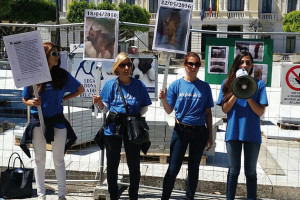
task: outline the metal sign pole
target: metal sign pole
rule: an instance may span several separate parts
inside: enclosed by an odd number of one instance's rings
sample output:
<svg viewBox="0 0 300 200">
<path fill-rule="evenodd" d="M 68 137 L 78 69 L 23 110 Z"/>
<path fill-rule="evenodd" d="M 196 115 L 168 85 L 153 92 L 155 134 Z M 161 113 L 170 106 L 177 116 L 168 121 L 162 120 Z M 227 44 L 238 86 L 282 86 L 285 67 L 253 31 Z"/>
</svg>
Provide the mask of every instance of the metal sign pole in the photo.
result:
<svg viewBox="0 0 300 200">
<path fill-rule="evenodd" d="M 96 72 L 96 95 L 99 95 L 101 86 L 101 78 L 102 66 L 102 62 L 98 62 L 97 66 L 98 68 L 98 70 Z M 96 118 L 98 115 L 98 105 L 96 104 L 94 104 L 94 114 Z"/>
<path fill-rule="evenodd" d="M 44 121 L 42 112 L 41 105 L 36 107 L 38 108 L 38 114 L 40 122 L 41 132 L 42 132 L 42 136 L 45 140 L 44 133 L 44 129 L 45 131 L 44 126 Z M 33 88 L 35 95 L 36 98 L 39 98 L 38 89 L 37 90 L 37 85 L 33 85 Z"/>
<path fill-rule="evenodd" d="M 163 91 L 165 91 L 165 89 L 167 86 L 167 82 L 168 72 L 170 60 L 170 54 L 171 53 L 167 52 L 166 63 L 165 67 L 164 76 L 162 88 Z M 162 100 L 160 103 L 161 106 L 163 106 Z"/>
</svg>

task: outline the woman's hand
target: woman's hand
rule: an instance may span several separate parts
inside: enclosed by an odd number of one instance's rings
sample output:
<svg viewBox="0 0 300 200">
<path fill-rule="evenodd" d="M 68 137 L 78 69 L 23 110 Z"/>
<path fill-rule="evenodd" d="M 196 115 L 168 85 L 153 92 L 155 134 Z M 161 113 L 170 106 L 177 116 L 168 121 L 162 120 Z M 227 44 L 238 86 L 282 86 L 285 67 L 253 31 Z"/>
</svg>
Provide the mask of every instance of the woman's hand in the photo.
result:
<svg viewBox="0 0 300 200">
<path fill-rule="evenodd" d="M 35 106 L 36 107 L 41 105 L 41 97 L 30 99 L 25 99 L 23 96 L 22 98 L 22 102 L 27 106 Z"/>
<path fill-rule="evenodd" d="M 159 99 L 162 100 L 166 100 L 167 93 L 167 89 L 166 87 L 164 92 L 162 88 L 159 95 Z"/>
<path fill-rule="evenodd" d="M 104 107 L 104 105 L 102 101 L 101 96 L 97 95 L 94 95 L 93 98 L 93 104 L 97 104 L 100 110 L 102 110 Z"/>
<path fill-rule="evenodd" d="M 166 100 L 167 94 L 167 88 L 165 88 L 164 92 L 162 88 L 159 95 L 159 99 L 162 101 L 164 109 L 165 110 L 167 114 L 169 114 L 173 111 L 173 107 L 168 104 Z"/>
<path fill-rule="evenodd" d="M 41 104 L 41 97 L 37 97 L 39 98 L 34 98 L 30 101 L 32 101 L 31 105 L 32 104 L 31 106 L 40 106 Z"/>
<path fill-rule="evenodd" d="M 211 137 L 209 137 L 206 144 L 206 151 L 209 151 L 211 148 L 213 144 L 213 141 Z"/>
</svg>

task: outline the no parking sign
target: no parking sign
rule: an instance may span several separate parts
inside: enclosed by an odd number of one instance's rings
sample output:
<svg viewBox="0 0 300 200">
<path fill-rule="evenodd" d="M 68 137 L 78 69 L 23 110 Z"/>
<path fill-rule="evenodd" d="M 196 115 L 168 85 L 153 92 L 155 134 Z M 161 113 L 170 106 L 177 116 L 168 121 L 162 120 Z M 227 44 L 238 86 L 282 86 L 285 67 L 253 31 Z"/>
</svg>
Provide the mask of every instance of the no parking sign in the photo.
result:
<svg viewBox="0 0 300 200">
<path fill-rule="evenodd" d="M 291 65 L 283 65 L 282 69 L 281 88 L 282 86 L 281 99 L 281 104 L 288 105 L 300 105 L 300 65 L 295 65 L 297 66 Z"/>
</svg>

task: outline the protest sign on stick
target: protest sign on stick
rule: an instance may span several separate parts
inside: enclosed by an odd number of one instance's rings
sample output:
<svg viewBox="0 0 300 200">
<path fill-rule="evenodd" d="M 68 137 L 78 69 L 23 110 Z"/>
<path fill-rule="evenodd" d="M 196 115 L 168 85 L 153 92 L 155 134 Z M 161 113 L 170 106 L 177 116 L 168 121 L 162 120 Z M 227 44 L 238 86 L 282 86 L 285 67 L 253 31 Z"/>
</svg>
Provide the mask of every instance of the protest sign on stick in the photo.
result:
<svg viewBox="0 0 300 200">
<path fill-rule="evenodd" d="M 7 52 L 15 84 L 17 88 L 29 86 L 33 86 L 36 99 L 39 97 L 36 85 L 42 83 L 47 82 L 52 80 L 47 61 L 43 45 L 41 36 L 39 31 L 30 32 L 12 35 L 6 36 L 3 37 L 4 42 Z M 38 110 L 42 132 L 44 129 L 44 123 L 41 106 L 37 106 Z"/>
</svg>

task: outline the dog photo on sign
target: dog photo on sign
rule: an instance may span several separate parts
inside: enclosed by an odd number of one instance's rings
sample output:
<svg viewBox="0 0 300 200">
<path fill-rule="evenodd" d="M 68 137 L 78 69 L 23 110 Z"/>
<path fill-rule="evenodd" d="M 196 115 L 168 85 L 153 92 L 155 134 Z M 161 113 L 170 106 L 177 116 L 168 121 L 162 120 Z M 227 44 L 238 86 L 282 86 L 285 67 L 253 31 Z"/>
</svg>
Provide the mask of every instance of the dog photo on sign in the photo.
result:
<svg viewBox="0 0 300 200">
<path fill-rule="evenodd" d="M 142 77 L 147 77 L 150 83 L 151 82 L 155 81 L 155 68 L 154 70 L 155 64 L 155 60 L 151 58 L 132 58 L 133 65 L 134 67 L 132 76 L 135 78 L 140 79 L 144 78 Z"/>
<path fill-rule="evenodd" d="M 84 40 L 85 46 L 84 58 L 95 58 L 112 59 L 114 58 L 115 44 L 115 24 L 116 20 L 114 19 L 98 18 L 94 18 L 86 17 L 85 36 Z"/>
</svg>

